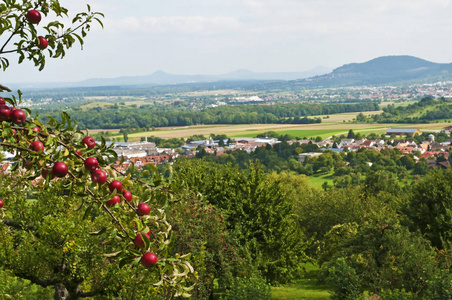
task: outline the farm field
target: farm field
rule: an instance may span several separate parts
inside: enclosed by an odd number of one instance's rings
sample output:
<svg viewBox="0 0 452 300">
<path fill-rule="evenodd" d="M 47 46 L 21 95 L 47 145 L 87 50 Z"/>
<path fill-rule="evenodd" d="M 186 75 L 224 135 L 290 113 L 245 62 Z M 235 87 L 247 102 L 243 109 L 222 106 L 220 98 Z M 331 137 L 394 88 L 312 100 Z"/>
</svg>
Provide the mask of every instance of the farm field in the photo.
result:
<svg viewBox="0 0 452 300">
<path fill-rule="evenodd" d="M 351 124 L 337 123 L 338 124 L 327 123 L 323 124 L 251 124 L 229 125 L 203 125 L 180 127 L 162 128 L 152 131 L 136 133 L 132 133 L 128 135 L 130 141 L 139 141 L 141 137 L 150 136 L 154 136 L 164 138 L 185 138 L 196 134 L 208 136 L 212 133 L 217 134 L 225 134 L 232 137 L 254 137 L 259 134 L 269 131 L 274 131 L 280 134 L 290 134 L 296 136 L 309 138 L 319 136 L 325 138 L 333 135 L 346 134 L 350 128 L 357 132 L 363 131 L 367 133 L 376 132 L 384 132 L 389 126 L 382 124 L 365 124 L 365 128 L 362 124 Z M 95 133 L 104 130 L 94 130 L 89 132 Z M 115 138 L 122 138 L 122 134 L 117 136 L 112 136 Z"/>
<path fill-rule="evenodd" d="M 259 134 L 269 131 L 274 131 L 280 134 L 288 134 L 302 138 L 304 137 L 309 138 L 318 136 L 325 138 L 335 135 L 346 134 L 351 128 L 355 133 L 359 132 L 363 134 L 377 133 L 380 134 L 385 132 L 389 128 L 417 128 L 421 130 L 438 131 L 451 124 L 446 122 L 421 124 L 368 124 L 348 123 L 359 113 L 345 113 L 343 114 L 328 115 L 318 117 L 322 118 L 322 123 L 308 124 L 269 124 L 205 125 L 200 125 L 177 127 L 162 127 L 152 131 L 128 134 L 129 141 L 140 141 L 141 137 L 150 136 L 154 136 L 164 138 L 186 138 L 198 134 L 207 136 L 211 134 L 225 134 L 232 137 L 254 137 Z M 92 133 L 97 133 L 102 131 L 117 132 L 118 136 L 111 136 L 117 140 L 121 140 L 123 135 L 119 134 L 119 129 L 98 129 L 89 131 Z M 365 112 L 366 115 L 377 114 L 381 111 Z M 98 101 L 95 105 L 104 104 Z"/>
<path fill-rule="evenodd" d="M 333 135 L 337 135 L 346 134 L 351 128 L 356 133 L 368 134 L 373 133 L 383 133 L 389 128 L 417 128 L 421 130 L 434 131 L 439 131 L 445 127 L 450 123 L 413 124 L 367 124 L 345 123 L 323 123 L 319 124 L 252 124 L 230 125 L 203 125 L 180 127 L 162 128 L 152 131 L 129 134 L 129 141 L 139 141 L 141 137 L 150 136 L 155 136 L 163 138 L 185 138 L 197 134 L 208 136 L 212 133 L 217 134 L 225 134 L 232 137 L 254 137 L 259 134 L 269 131 L 274 131 L 280 134 L 290 134 L 301 138 L 305 137 L 307 138 L 319 136 L 326 138 Z M 112 137 L 120 140 L 123 136 L 119 134 L 119 130 L 90 130 L 91 133 L 96 133 L 102 131 L 118 132 L 118 135 Z"/>
</svg>

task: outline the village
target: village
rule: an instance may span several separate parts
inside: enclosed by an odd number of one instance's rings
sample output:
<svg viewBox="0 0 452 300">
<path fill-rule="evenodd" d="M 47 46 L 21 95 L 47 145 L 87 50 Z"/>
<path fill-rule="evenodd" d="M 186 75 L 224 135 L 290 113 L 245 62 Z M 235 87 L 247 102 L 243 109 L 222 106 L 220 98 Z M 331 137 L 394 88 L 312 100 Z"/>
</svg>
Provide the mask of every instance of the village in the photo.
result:
<svg viewBox="0 0 452 300">
<path fill-rule="evenodd" d="M 397 149 L 404 155 L 413 155 L 415 162 L 423 158 L 427 160 L 428 167 L 448 168 L 450 164 L 448 160 L 449 152 L 452 148 L 452 137 L 444 142 L 437 142 L 433 134 L 428 135 L 428 139 L 419 143 L 409 138 L 422 133 L 417 129 L 405 129 L 392 128 L 387 130 L 385 134 L 390 139 L 366 139 L 342 138 L 339 143 L 330 138 L 319 141 L 310 139 L 290 140 L 286 142 L 290 145 L 295 144 L 310 144 L 317 145 L 319 150 L 315 152 L 298 153 L 298 161 L 303 163 L 309 158 L 316 157 L 327 151 L 339 152 L 346 151 L 357 151 L 364 148 L 379 151 L 383 149 Z M 282 142 L 275 138 L 240 138 L 220 140 L 213 140 L 210 136 L 207 140 L 191 141 L 178 148 L 158 148 L 155 143 L 146 141 L 133 143 L 129 142 L 116 142 L 113 149 L 121 159 L 116 162 L 116 168 L 121 171 L 125 171 L 132 165 L 139 169 L 148 164 L 157 165 L 167 163 L 171 164 L 180 157 L 195 158 L 197 153 L 204 151 L 206 155 L 220 156 L 225 153 L 232 151 L 242 150 L 248 153 L 254 152 L 259 147 L 272 147 Z M 2 152 L 3 159 L 0 170 L 7 173 L 11 168 L 13 164 L 14 153 Z M 441 131 L 449 136 L 452 131 L 452 126 L 448 126 Z M 437 160 L 438 156 L 443 159 Z"/>
</svg>

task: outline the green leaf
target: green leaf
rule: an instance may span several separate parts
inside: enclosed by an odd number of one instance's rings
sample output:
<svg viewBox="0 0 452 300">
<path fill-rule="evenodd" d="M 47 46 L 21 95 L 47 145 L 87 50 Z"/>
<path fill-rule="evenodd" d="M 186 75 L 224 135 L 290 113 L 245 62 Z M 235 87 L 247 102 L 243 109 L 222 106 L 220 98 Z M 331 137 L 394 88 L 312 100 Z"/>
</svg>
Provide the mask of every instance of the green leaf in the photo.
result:
<svg viewBox="0 0 452 300">
<path fill-rule="evenodd" d="M 141 219 L 137 218 L 134 219 L 134 220 L 137 226 L 137 228 L 138 232 L 142 232 L 144 227 L 144 226 Z"/>
<path fill-rule="evenodd" d="M 146 235 L 148 234 L 143 233 L 139 233 L 145 245 L 144 249 L 145 248 L 147 250 L 149 249 L 150 245 L 150 241 L 148 236 Z"/>
<path fill-rule="evenodd" d="M 119 262 L 119 267 L 120 269 L 124 267 L 126 265 L 132 264 L 134 262 L 135 258 L 133 257 L 125 257 L 127 258 L 122 258 Z"/>
<path fill-rule="evenodd" d="M 83 220 L 87 219 L 89 215 L 90 215 L 92 210 L 93 210 L 93 206 L 91 204 L 85 211 L 83 218 Z"/>
</svg>

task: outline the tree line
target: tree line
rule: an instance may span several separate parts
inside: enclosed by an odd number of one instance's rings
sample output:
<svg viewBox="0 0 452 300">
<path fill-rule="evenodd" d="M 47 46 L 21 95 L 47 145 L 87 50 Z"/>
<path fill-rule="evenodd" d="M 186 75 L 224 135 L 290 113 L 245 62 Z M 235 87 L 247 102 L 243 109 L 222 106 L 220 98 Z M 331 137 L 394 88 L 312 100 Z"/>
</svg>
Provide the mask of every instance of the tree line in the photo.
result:
<svg viewBox="0 0 452 300">
<path fill-rule="evenodd" d="M 383 109 L 382 113 L 378 115 L 374 115 L 369 117 L 368 121 L 380 123 L 425 123 L 441 119 L 452 119 L 452 102 L 443 98 L 436 100 L 431 97 L 424 97 L 419 102 L 405 106 L 401 106 L 389 105 Z"/>
<path fill-rule="evenodd" d="M 134 107 L 115 105 L 101 108 L 83 109 L 79 107 L 67 109 L 67 112 L 78 122 L 79 128 L 100 129 L 143 128 L 173 126 L 186 126 L 204 124 L 243 124 L 294 123 L 301 124 L 321 122 L 320 118 L 306 118 L 310 116 L 332 114 L 349 112 L 372 111 L 380 109 L 376 103 L 364 102 L 366 103 L 342 104 L 291 104 L 226 106 L 204 109 L 199 111 L 169 106 L 159 106 L 143 105 L 139 107 Z M 48 116 L 59 119 L 60 111 L 43 110 L 40 114 L 41 120 L 46 121 Z"/>
</svg>

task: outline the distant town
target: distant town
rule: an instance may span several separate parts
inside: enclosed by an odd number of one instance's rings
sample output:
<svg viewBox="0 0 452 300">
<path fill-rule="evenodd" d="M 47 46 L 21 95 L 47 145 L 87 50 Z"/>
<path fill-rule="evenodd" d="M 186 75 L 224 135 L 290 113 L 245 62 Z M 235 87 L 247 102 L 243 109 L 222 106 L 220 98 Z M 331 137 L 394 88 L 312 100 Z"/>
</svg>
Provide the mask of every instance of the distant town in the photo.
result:
<svg viewBox="0 0 452 300">
<path fill-rule="evenodd" d="M 308 158 L 316 157 L 327 151 L 339 152 L 346 151 L 357 151 L 363 148 L 378 151 L 385 149 L 397 149 L 404 155 L 411 154 L 416 161 L 422 158 L 427 159 L 428 167 L 447 168 L 451 165 L 448 160 L 449 152 L 452 148 L 452 138 L 444 142 L 437 142 L 434 135 L 430 134 L 427 140 L 417 143 L 409 138 L 421 133 L 418 129 L 396 128 L 390 128 L 385 133 L 390 139 L 364 139 L 344 138 L 338 143 L 331 138 L 320 141 L 315 141 L 311 139 L 291 140 L 287 141 L 288 144 L 312 144 L 318 146 L 319 152 L 298 153 L 298 161 L 302 163 Z M 166 163 L 172 164 L 174 160 L 182 157 L 193 158 L 201 151 L 211 155 L 219 156 L 230 151 L 243 150 L 249 153 L 254 151 L 259 147 L 273 146 L 281 142 L 277 138 L 240 138 L 220 140 L 209 138 L 205 140 L 191 141 L 178 148 L 158 148 L 155 143 L 146 141 L 133 143 L 129 142 L 117 142 L 113 147 L 118 156 L 124 158 L 123 162 L 117 161 L 115 167 L 124 172 L 132 165 L 140 169 L 149 164 L 156 165 Z M 7 172 L 11 167 L 10 161 L 15 155 L 8 152 L 2 152 L 4 159 L 1 166 L 1 172 Z M 449 136 L 452 131 L 452 126 L 448 126 L 441 131 Z M 439 162 L 436 157 L 443 157 Z"/>
</svg>

